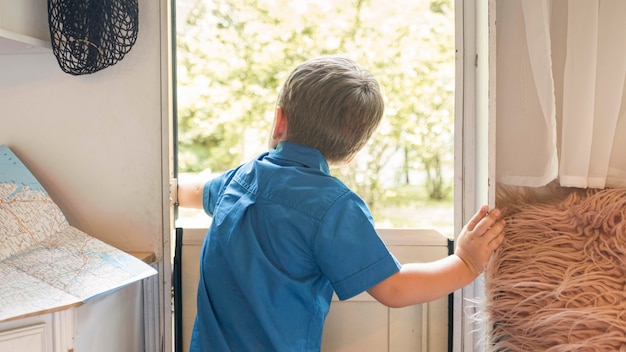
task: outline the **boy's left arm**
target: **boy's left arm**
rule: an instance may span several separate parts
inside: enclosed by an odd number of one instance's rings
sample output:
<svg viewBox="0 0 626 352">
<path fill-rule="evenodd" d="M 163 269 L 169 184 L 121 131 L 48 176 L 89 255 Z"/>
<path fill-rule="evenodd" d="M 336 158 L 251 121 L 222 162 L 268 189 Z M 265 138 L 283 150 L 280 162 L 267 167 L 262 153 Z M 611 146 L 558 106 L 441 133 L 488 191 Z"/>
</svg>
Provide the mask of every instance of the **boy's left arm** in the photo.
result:
<svg viewBox="0 0 626 352">
<path fill-rule="evenodd" d="M 489 211 L 485 205 L 474 216 L 463 229 L 458 237 L 455 254 L 431 263 L 415 263 L 403 264 L 400 271 L 369 289 L 368 293 L 380 302 L 390 307 L 402 307 L 427 302 L 448 294 L 471 283 L 482 271 L 491 256 L 504 239 L 504 221 L 498 219 L 500 214 L 498 210 Z"/>
</svg>

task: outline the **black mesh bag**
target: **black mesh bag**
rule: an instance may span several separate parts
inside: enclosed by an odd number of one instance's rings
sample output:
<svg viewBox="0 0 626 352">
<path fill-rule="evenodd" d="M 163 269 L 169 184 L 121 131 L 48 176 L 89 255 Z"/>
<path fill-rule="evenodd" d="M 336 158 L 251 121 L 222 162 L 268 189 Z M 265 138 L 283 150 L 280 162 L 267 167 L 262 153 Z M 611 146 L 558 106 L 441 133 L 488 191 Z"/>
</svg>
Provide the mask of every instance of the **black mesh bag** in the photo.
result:
<svg viewBox="0 0 626 352">
<path fill-rule="evenodd" d="M 48 18 L 53 52 L 62 70 L 67 73 L 74 75 L 81 75 L 94 73 L 118 62 L 129 52 L 137 39 L 138 27 L 138 0 L 48 0 Z"/>
</svg>

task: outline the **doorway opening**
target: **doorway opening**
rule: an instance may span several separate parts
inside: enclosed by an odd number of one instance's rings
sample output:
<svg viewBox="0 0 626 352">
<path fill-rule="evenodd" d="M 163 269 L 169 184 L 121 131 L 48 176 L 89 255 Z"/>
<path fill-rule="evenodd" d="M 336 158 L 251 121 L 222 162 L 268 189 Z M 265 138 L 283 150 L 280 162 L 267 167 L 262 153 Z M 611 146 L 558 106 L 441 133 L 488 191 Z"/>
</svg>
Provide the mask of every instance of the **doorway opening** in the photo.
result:
<svg viewBox="0 0 626 352">
<path fill-rule="evenodd" d="M 275 100 L 280 85 L 295 65 L 313 56 L 335 53 L 347 54 L 376 75 L 385 92 L 386 111 L 383 121 L 370 142 L 351 165 L 331 172 L 366 199 L 379 228 L 432 228 L 451 238 L 454 234 L 453 220 L 455 44 L 454 0 L 424 0 L 408 2 L 404 0 L 322 0 L 313 2 L 282 0 L 176 0 L 176 47 L 178 144 L 177 159 L 178 177 L 209 177 L 236 166 L 264 151 L 273 116 Z M 211 220 L 202 211 L 179 209 L 177 227 L 207 227 Z"/>
</svg>

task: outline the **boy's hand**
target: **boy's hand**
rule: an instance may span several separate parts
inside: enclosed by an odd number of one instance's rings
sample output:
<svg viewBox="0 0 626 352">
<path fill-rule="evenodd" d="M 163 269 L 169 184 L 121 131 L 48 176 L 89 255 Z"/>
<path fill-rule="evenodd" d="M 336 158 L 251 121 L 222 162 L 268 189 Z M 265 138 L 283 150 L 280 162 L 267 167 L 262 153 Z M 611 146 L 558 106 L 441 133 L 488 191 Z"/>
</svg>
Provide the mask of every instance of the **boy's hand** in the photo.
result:
<svg viewBox="0 0 626 352">
<path fill-rule="evenodd" d="M 499 246 L 502 242 L 504 238 L 504 229 L 505 221 L 499 219 L 500 212 L 497 208 L 489 212 L 487 206 L 483 206 L 464 227 L 461 231 L 457 239 L 457 245 L 454 253 L 465 263 L 470 271 L 477 276 L 481 273 L 493 253 Z"/>
</svg>

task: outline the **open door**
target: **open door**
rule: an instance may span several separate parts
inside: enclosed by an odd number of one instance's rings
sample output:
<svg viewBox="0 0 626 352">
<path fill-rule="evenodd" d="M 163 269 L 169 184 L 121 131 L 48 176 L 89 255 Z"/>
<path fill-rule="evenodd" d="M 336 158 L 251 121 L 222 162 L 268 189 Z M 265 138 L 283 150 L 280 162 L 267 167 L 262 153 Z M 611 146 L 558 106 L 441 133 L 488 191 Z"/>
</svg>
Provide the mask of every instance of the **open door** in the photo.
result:
<svg viewBox="0 0 626 352">
<path fill-rule="evenodd" d="M 455 117 L 454 138 L 455 149 L 454 166 L 454 234 L 459 233 L 462 227 L 471 217 L 479 206 L 487 203 L 493 206 L 495 202 L 494 164 L 495 126 L 494 68 L 495 36 L 494 0 L 485 1 L 475 0 L 454 0 L 455 12 L 456 79 L 454 113 Z M 175 311 L 176 317 L 176 345 L 180 351 L 188 350 L 188 341 L 195 314 L 195 296 L 197 281 L 198 253 L 207 229 L 186 227 L 177 231 L 175 269 L 182 279 L 175 283 L 176 297 Z M 474 308 L 468 300 L 483 297 L 482 282 L 480 278 L 472 284 L 454 294 L 453 304 L 444 310 L 451 309 L 452 320 L 445 322 L 452 328 L 447 330 L 445 349 L 456 351 L 481 351 L 486 349 L 480 345 L 484 340 L 485 329 L 473 321 L 472 315 Z M 426 342 L 418 342 L 422 350 L 439 351 L 441 347 L 432 347 Z M 442 255 L 448 255 L 445 238 L 442 242 L 434 240 L 444 251 Z M 368 304 L 368 299 L 362 299 L 363 304 Z M 427 322 L 421 318 L 421 323 Z"/>
</svg>

